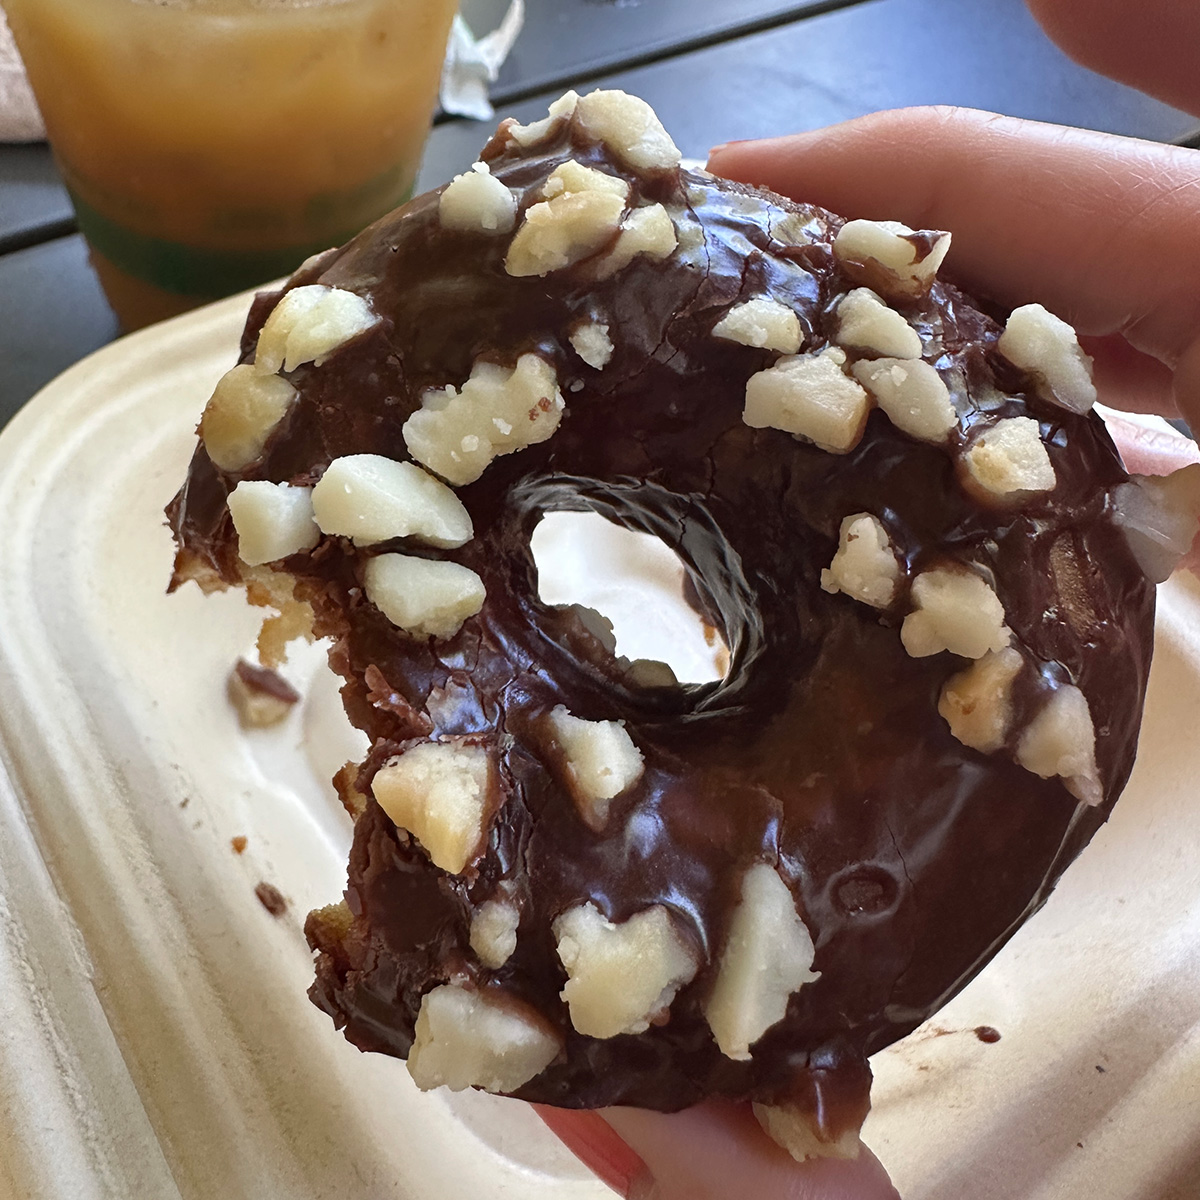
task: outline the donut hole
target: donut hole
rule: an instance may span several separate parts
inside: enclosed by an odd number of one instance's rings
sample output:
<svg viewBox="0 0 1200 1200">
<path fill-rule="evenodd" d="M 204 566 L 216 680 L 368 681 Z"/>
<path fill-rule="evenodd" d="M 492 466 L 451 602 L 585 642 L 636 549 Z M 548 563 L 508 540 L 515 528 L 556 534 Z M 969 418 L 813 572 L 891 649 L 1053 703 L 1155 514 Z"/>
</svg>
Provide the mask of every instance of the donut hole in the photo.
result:
<svg viewBox="0 0 1200 1200">
<path fill-rule="evenodd" d="M 720 631 L 707 624 L 686 599 L 687 576 L 682 561 L 660 538 L 648 533 L 627 529 L 592 511 L 550 511 L 541 518 L 532 534 L 531 548 L 538 575 L 538 596 L 545 605 L 560 606 L 578 605 L 598 612 L 612 624 L 616 656 L 668 664 L 679 684 L 705 684 L 724 680 L 731 656 Z"/>
</svg>

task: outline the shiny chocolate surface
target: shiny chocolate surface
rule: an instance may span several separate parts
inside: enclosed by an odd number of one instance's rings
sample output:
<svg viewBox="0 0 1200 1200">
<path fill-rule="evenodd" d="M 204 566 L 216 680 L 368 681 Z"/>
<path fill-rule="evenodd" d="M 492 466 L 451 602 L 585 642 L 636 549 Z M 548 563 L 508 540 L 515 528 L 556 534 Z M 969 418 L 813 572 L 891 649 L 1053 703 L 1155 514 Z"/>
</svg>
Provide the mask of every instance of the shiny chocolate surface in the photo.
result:
<svg viewBox="0 0 1200 1200">
<path fill-rule="evenodd" d="M 233 476 L 215 469 L 201 445 L 170 514 L 180 547 L 180 577 L 210 568 L 231 584 L 242 579 L 225 495 L 243 478 L 313 484 L 333 458 L 363 452 L 408 459 L 401 427 L 428 389 L 462 385 L 477 357 L 506 364 L 531 351 L 553 363 L 567 409 L 550 440 L 495 460 L 477 482 L 456 489 L 474 521 L 475 539 L 447 552 L 400 540 L 364 548 L 334 536 L 283 563 L 329 637 L 349 714 L 374 743 L 355 785 L 358 809 L 346 896 L 351 920 L 314 913 L 307 930 L 318 955 L 312 997 L 359 1048 L 406 1056 L 423 994 L 451 978 L 531 1006 L 562 1035 L 563 1053 L 516 1094 L 563 1107 L 627 1104 L 673 1110 L 712 1095 L 798 1103 L 833 1137 L 865 1113 L 868 1055 L 907 1033 L 967 983 L 1036 908 L 1106 817 L 1132 767 L 1151 650 L 1154 596 L 1112 522 L 1108 491 L 1127 477 L 1098 416 L 1076 416 L 1042 400 L 993 349 L 1000 327 L 951 286 L 940 282 L 922 300 L 896 301 L 948 386 L 960 423 L 944 447 L 913 441 L 876 409 L 854 451 L 832 455 L 776 429 L 751 429 L 741 420 L 747 380 L 779 356 L 711 335 L 731 304 L 768 295 L 798 313 L 807 352 L 834 340 L 836 303 L 852 287 L 829 248 L 841 222 L 823 211 L 685 170 L 637 174 L 567 121 L 527 151 L 499 132 L 483 155 L 526 210 L 556 166 L 570 157 L 629 180 L 633 203 L 663 203 L 675 224 L 680 246 L 666 262 L 640 256 L 609 279 L 597 279 L 592 259 L 541 277 L 511 278 L 503 266 L 510 237 L 442 229 L 436 194 L 420 197 L 290 282 L 328 284 L 367 296 L 383 321 L 324 362 L 289 373 L 300 398 L 257 462 Z M 541 604 L 529 540 L 543 512 L 583 508 L 660 537 L 685 563 L 698 609 L 724 634 L 732 664 L 720 684 L 642 687 L 570 611 Z M 1024 661 L 1007 748 L 986 756 L 959 744 L 936 709 L 942 685 L 966 663 L 948 652 L 912 659 L 898 637 L 915 573 L 943 563 L 966 563 L 993 583 Z M 575 1032 L 559 994 L 566 980 L 550 925 L 564 910 L 589 900 L 616 923 L 653 904 L 668 907 L 702 965 L 661 1022 L 642 1033 L 597 1040 Z M 760 860 L 777 865 L 815 942 L 817 981 L 802 986 L 744 1063 L 720 1053 L 703 1014 L 744 870 Z M 502 787 L 482 854 L 461 877 L 437 869 L 369 796 L 373 771 L 416 740 L 466 734 L 492 751 Z M 464 563 L 488 590 L 482 611 L 449 640 L 414 639 L 397 629 L 363 596 L 362 570 L 369 555 L 394 550 Z M 598 834 L 576 812 L 546 718 L 557 704 L 588 720 L 623 720 L 647 767 Z M 1017 737 L 1053 688 L 1078 685 L 1091 707 L 1104 804 L 1082 806 L 1057 778 L 1041 780 L 1012 760 Z M 1059 482 L 1053 492 L 1002 505 L 982 503 L 963 486 L 962 451 L 974 433 L 1005 416 L 1037 419 Z M 819 587 L 845 516 L 866 511 L 883 520 L 906 572 L 895 602 L 882 612 Z M 516 951 L 501 969 L 484 968 L 468 944 L 471 915 L 505 882 L 521 911 Z M 600 371 L 571 348 L 569 335 L 583 320 L 607 324 L 615 353 Z M 245 360 L 277 295 L 256 302 L 242 346 Z"/>
</svg>

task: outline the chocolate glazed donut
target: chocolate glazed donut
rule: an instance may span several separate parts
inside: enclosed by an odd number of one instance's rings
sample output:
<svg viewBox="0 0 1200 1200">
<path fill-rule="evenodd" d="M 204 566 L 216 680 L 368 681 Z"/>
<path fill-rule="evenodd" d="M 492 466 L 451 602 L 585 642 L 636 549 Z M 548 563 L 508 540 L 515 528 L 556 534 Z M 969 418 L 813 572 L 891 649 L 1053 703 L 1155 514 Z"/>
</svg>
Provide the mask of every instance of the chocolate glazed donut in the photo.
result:
<svg viewBox="0 0 1200 1200">
<path fill-rule="evenodd" d="M 421 1086 L 471 1084 L 558 1106 L 636 1105 L 671 1111 L 712 1096 L 751 1099 L 809 1131 L 796 1153 L 849 1151 L 868 1104 L 868 1056 L 910 1031 L 964 986 L 1031 914 L 1107 816 L 1131 770 L 1151 653 L 1154 592 L 1114 519 L 1113 491 L 1129 480 L 1099 417 L 1073 333 L 1033 305 L 1003 327 L 934 274 L 948 238 L 857 221 L 678 167 L 678 154 L 645 106 L 616 92 L 562 100 L 539 126 L 502 125 L 473 173 L 412 203 L 297 273 L 284 292 L 354 310 L 342 333 L 323 342 L 272 293 L 257 298 L 242 343 L 247 401 L 211 401 L 187 483 L 168 511 L 180 548 L 175 582 L 249 583 L 253 598 L 311 605 L 315 634 L 330 637 L 349 716 L 373 741 L 367 760 L 338 777 L 355 825 L 345 901 L 309 917 L 317 971 L 311 995 L 357 1047 L 407 1057 Z M 681 686 L 654 665 L 618 659 L 593 613 L 541 603 L 529 537 L 543 513 L 585 509 L 662 539 L 683 561 L 697 610 L 725 636 L 730 667 L 720 683 Z M 322 508 L 321 480 L 366 455 L 427 468 L 468 514 L 467 535 L 356 526 Z M 311 506 L 300 539 L 250 553 L 255 525 L 227 498 L 250 482 Z M 375 562 L 456 564 L 450 609 L 405 616 Z M 257 431 L 239 451 L 226 445 L 244 414 Z M 531 396 L 526 439 L 506 416 Z M 1022 320 L 1049 332 L 1031 355 Z M 362 479 L 336 477 L 353 508 Z"/>
</svg>

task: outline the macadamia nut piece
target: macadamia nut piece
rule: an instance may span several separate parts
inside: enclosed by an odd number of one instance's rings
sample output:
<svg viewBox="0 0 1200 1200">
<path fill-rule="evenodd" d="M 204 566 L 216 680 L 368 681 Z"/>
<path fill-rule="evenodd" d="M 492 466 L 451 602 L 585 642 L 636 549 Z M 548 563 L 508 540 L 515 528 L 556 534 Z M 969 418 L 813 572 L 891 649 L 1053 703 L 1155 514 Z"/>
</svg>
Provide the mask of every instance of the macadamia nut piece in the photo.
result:
<svg viewBox="0 0 1200 1200">
<path fill-rule="evenodd" d="M 845 352 L 835 347 L 827 347 L 819 353 L 781 358 L 771 367 L 752 376 L 747 384 L 743 421 L 753 428 L 775 428 L 802 438 L 831 453 L 846 453 L 854 448 L 862 437 L 870 407 L 870 399 L 866 391 L 844 372 Z"/>
<path fill-rule="evenodd" d="M 999 421 L 974 440 L 963 458 L 970 480 L 986 494 L 1001 499 L 1016 498 L 1025 494 L 1051 491 L 1056 486 L 1057 477 L 1045 446 L 1041 439 L 1038 421 L 1028 417 L 1010 417 Z"/>
<path fill-rule="evenodd" d="M 836 1140 L 822 1140 L 814 1126 L 814 1115 L 789 1105 L 770 1105 L 754 1102 L 751 1109 L 763 1130 L 798 1162 L 820 1158 L 857 1159 L 861 1149 L 860 1130 L 853 1128 L 848 1129 Z"/>
<path fill-rule="evenodd" d="M 588 192 L 606 192 L 620 197 L 623 202 L 628 200 L 630 189 L 628 182 L 620 177 L 584 165 L 573 159 L 568 159 L 553 170 L 542 189 L 542 199 L 551 200 L 561 195 Z"/>
<path fill-rule="evenodd" d="M 582 360 L 594 369 L 602 370 L 611 359 L 614 349 L 609 333 L 609 325 L 594 322 L 589 322 L 577 327 L 570 335 L 570 343 Z"/>
<path fill-rule="evenodd" d="M 371 787 L 376 800 L 394 824 L 415 836 L 436 866 L 452 874 L 460 874 L 480 851 L 486 834 L 485 825 L 495 786 L 488 752 L 484 747 L 453 741 L 419 743 L 389 761 L 375 774 Z"/>
<path fill-rule="evenodd" d="M 533 147 L 548 137 L 559 122 L 571 118 L 575 111 L 579 100 L 578 94 L 572 89 L 549 105 L 547 117 L 527 125 L 522 125 L 514 121 L 507 125 L 507 136 L 523 148 Z"/>
<path fill-rule="evenodd" d="M 238 554 L 243 563 L 254 566 L 276 561 L 316 546 L 320 538 L 320 531 L 314 519 L 311 489 L 266 481 L 243 481 L 229 494 L 227 503 L 238 538 Z"/>
<path fill-rule="evenodd" d="M 713 336 L 747 346 L 778 351 L 785 354 L 796 354 L 802 345 L 803 335 L 797 314 L 787 306 L 769 297 L 757 297 L 733 306 L 713 328 Z"/>
<path fill-rule="evenodd" d="M 282 369 L 290 372 L 305 363 L 312 362 L 319 366 L 336 350 L 376 324 L 378 320 L 368 301 L 353 292 L 318 284 L 296 287 L 284 294 L 261 328 L 257 344 L 255 367 L 260 373 L 274 373 Z"/>
<path fill-rule="evenodd" d="M 960 743 L 988 755 L 1002 749 L 1012 721 L 1011 693 L 1013 684 L 1023 665 L 1021 654 L 1011 646 L 995 651 L 990 651 L 965 670 L 951 677 L 943 687 L 938 706 L 939 714 L 946 720 L 952 734 Z"/>
<path fill-rule="evenodd" d="M 933 444 L 944 443 L 950 431 L 958 425 L 958 415 L 950 399 L 949 390 L 938 371 L 931 365 L 918 359 L 885 358 L 857 361 L 852 368 L 854 376 L 868 391 L 896 428 L 919 440 Z"/>
<path fill-rule="evenodd" d="M 705 1006 L 705 1015 L 719 1048 L 728 1058 L 743 1061 L 751 1059 L 751 1047 L 770 1027 L 784 1018 L 791 995 L 820 976 L 811 969 L 815 954 L 812 938 L 798 911 L 792 894 L 773 866 L 761 862 L 749 868 L 742 879 L 741 898 L 734 911 L 726 937 L 715 984 Z"/>
<path fill-rule="evenodd" d="M 201 418 L 200 435 L 210 459 L 221 471 L 239 471 L 260 456 L 268 439 L 294 401 L 297 393 L 288 381 L 275 374 L 262 374 L 249 364 L 241 364 L 228 371 L 218 382 Z"/>
<path fill-rule="evenodd" d="M 516 198 L 507 186 L 491 175 L 486 163 L 476 162 L 470 171 L 455 177 L 443 191 L 439 199 L 439 220 L 444 228 L 457 231 L 499 234 L 511 232 L 515 228 L 517 205 Z"/>
<path fill-rule="evenodd" d="M 879 291 L 911 298 L 920 297 L 928 291 L 951 245 L 951 234 L 931 231 L 915 231 L 898 222 L 859 219 L 846 222 L 833 241 L 834 256 L 846 272 Z"/>
<path fill-rule="evenodd" d="M 349 455 L 333 460 L 311 493 L 316 520 L 323 533 L 351 537 L 359 545 L 368 545 L 398 537 L 411 537 L 439 548 L 456 548 L 473 538 L 473 525 L 465 507 L 449 487 L 412 463 L 402 462 L 371 454 Z"/>
<path fill-rule="evenodd" d="M 422 407 L 409 417 L 401 430 L 412 457 L 456 487 L 476 481 L 494 458 L 549 439 L 558 427 L 565 406 L 552 365 L 536 354 L 522 354 L 512 369 L 478 359 L 460 392 L 453 387 L 427 390 L 422 397 Z"/>
<path fill-rule="evenodd" d="M 364 567 L 364 589 L 369 600 L 397 627 L 417 637 L 449 638 L 458 632 L 465 620 L 479 612 L 486 597 L 484 584 L 475 572 L 457 563 L 390 553 L 372 557 Z"/>
<path fill-rule="evenodd" d="M 227 678 L 226 692 L 243 729 L 269 728 L 283 723 L 300 699 L 300 694 L 277 672 L 270 668 L 257 666 L 240 658 Z"/>
<path fill-rule="evenodd" d="M 1039 304 L 1028 304 L 1013 310 L 997 343 L 997 349 L 1007 360 L 1033 376 L 1038 394 L 1043 398 L 1070 411 L 1082 414 L 1090 410 L 1096 401 L 1097 393 L 1092 377 L 1092 359 L 1083 352 L 1073 328 Z"/>
<path fill-rule="evenodd" d="M 575 907 L 558 917 L 552 926 L 560 959 L 569 977 L 561 995 L 568 1006 L 573 1027 L 580 1033 L 599 1039 L 626 1033 L 642 1033 L 666 1012 L 679 988 L 694 978 L 698 965 L 667 909 L 659 905 L 640 911 L 619 925 L 608 921 L 591 902 Z"/>
<path fill-rule="evenodd" d="M 999 651 L 1009 643 L 1009 632 L 1004 624 L 1004 610 L 995 592 L 982 578 L 969 571 L 936 568 L 922 573 L 913 583 L 912 598 L 915 608 L 904 620 L 901 631 L 901 641 L 912 657 L 924 657 L 945 651 L 973 659 L 981 658 L 989 651 Z"/>
<path fill-rule="evenodd" d="M 1022 734 L 1017 746 L 1016 757 L 1019 764 L 1042 778 L 1061 776 L 1068 791 L 1088 805 L 1100 804 L 1104 798 L 1095 758 L 1095 729 L 1086 697 L 1075 685 L 1065 685 L 1058 688 Z"/>
<path fill-rule="evenodd" d="M 821 588 L 828 593 L 843 593 L 874 608 L 884 608 L 891 604 L 902 575 L 901 567 L 882 522 L 870 514 L 860 513 L 848 516 L 841 521 L 838 549 L 829 567 L 821 572 Z"/>
<path fill-rule="evenodd" d="M 575 118 L 580 128 L 590 136 L 605 143 L 619 158 L 638 170 L 671 169 L 681 164 L 681 154 L 649 104 L 639 98 L 618 90 L 598 90 L 581 97 L 575 109 Z"/>
<path fill-rule="evenodd" d="M 568 160 L 552 173 L 543 189 L 545 199 L 527 209 L 522 223 L 511 243 L 505 262 L 505 270 L 514 277 L 541 276 L 571 265 L 593 254 L 617 234 L 630 189 L 626 181 Z"/>
<path fill-rule="evenodd" d="M 443 1085 L 456 1092 L 473 1086 L 494 1093 L 514 1092 L 542 1072 L 558 1055 L 562 1044 L 557 1034 L 516 998 L 499 1001 L 489 992 L 475 991 L 445 983 L 423 996 L 415 1028 L 415 1038 L 407 1060 L 408 1071 L 423 1092 Z"/>
<path fill-rule="evenodd" d="M 868 288 L 858 288 L 848 293 L 837 307 L 838 326 L 837 343 L 844 347 L 868 351 L 900 359 L 919 359 L 922 352 L 922 343 L 919 335 L 901 314 L 892 309 Z"/>
<path fill-rule="evenodd" d="M 1180 560 L 1191 548 L 1200 529 L 1200 463 L 1193 463 L 1163 477 L 1133 476 L 1129 482 L 1118 485 L 1112 492 L 1114 522 L 1122 529 L 1133 555 L 1150 581 L 1157 584 L 1168 578 Z"/>
<path fill-rule="evenodd" d="M 643 758 L 624 726 L 618 721 L 589 721 L 574 716 L 562 705 L 553 708 L 549 716 L 549 723 L 554 737 L 565 757 L 573 796 L 583 818 L 592 829 L 601 830 L 607 822 L 611 800 L 631 787 L 642 775 L 644 768 Z"/>
<path fill-rule="evenodd" d="M 678 243 L 675 227 L 665 208 L 659 203 L 628 211 L 622 222 L 617 240 L 613 248 L 598 259 L 594 267 L 596 278 L 605 279 L 623 269 L 640 254 L 658 261 L 664 260 L 673 253 Z"/>
<path fill-rule="evenodd" d="M 487 900 L 475 911 L 471 924 L 469 937 L 470 945 L 484 966 L 497 970 L 504 965 L 515 951 L 520 917 L 520 912 L 516 904 L 509 898 Z"/>
</svg>

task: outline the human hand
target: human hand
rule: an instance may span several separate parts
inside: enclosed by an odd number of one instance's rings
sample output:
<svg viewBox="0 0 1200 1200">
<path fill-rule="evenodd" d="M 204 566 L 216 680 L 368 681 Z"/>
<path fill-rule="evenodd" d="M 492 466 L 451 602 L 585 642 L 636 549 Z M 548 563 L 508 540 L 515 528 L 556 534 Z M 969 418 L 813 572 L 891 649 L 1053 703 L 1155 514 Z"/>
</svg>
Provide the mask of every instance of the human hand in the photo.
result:
<svg viewBox="0 0 1200 1200">
<path fill-rule="evenodd" d="M 543 1120 L 585 1164 L 618 1193 L 634 1200 L 730 1200 L 735 1197 L 754 1197 L 758 1200 L 900 1200 L 881 1165 L 865 1146 L 856 1160 L 820 1159 L 798 1164 L 762 1131 L 747 1105 L 711 1102 L 672 1115 L 617 1107 L 599 1112 L 572 1111 L 536 1106 Z"/>
<path fill-rule="evenodd" d="M 913 227 L 947 229 L 955 235 L 946 271 L 968 290 L 1012 307 L 1036 300 L 1075 326 L 1094 361 L 1101 399 L 1115 407 L 1183 416 L 1200 429 L 1200 152 L 959 109 L 919 108 L 873 114 L 813 133 L 717 147 L 708 161 L 713 173 L 763 186 L 828 208 L 847 218 L 899 219 Z M 1195 73 L 1194 49 L 1200 38 L 1200 8 L 1164 0 L 1118 0 L 1031 0 L 1036 14 L 1077 58 L 1200 113 L 1200 76 Z"/>
</svg>

